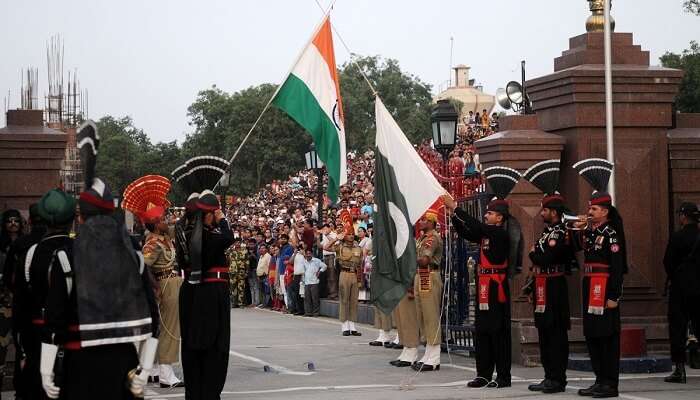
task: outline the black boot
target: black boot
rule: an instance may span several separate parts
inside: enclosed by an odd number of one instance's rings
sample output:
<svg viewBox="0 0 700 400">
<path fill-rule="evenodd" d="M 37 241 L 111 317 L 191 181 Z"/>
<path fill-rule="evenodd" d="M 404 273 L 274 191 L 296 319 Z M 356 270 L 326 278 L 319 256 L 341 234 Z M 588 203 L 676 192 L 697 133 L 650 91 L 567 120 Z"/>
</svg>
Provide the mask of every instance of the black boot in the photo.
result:
<svg viewBox="0 0 700 400">
<path fill-rule="evenodd" d="M 686 383 L 686 373 L 684 363 L 675 363 L 675 368 L 671 375 L 667 376 L 663 381 L 670 383 Z"/>
</svg>

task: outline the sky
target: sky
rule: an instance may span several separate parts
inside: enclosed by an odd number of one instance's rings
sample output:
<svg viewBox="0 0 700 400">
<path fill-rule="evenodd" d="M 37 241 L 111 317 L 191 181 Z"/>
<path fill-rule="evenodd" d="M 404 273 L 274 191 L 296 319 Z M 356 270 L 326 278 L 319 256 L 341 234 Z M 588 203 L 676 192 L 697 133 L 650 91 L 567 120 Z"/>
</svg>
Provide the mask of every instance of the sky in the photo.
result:
<svg viewBox="0 0 700 400">
<path fill-rule="evenodd" d="M 61 34 L 65 45 L 64 64 L 66 70 L 77 70 L 81 86 L 89 90 L 89 118 L 97 119 L 105 115 L 133 117 L 135 126 L 144 129 L 154 142 L 181 140 L 194 129 L 188 124 L 187 107 L 195 101 L 198 92 L 214 85 L 230 93 L 266 82 L 281 83 L 323 14 L 315 0 L 189 0 L 84 0 L 38 1 L 0 0 L 0 98 L 10 97 L 10 109 L 19 107 L 20 71 L 30 66 L 39 68 L 39 96 L 47 92 L 46 44 L 51 35 Z M 492 0 L 487 2 L 468 0 L 337 0 L 331 15 L 332 22 L 351 52 L 397 59 L 403 70 L 438 88 L 444 87 L 450 76 L 450 38 L 454 38 L 452 63 L 471 65 L 471 76 L 491 94 L 511 80 L 519 80 L 520 60 L 526 60 L 528 79 L 553 72 L 553 59 L 568 49 L 568 38 L 585 32 L 585 20 L 590 14 L 586 0 Z M 680 0 L 634 0 L 614 0 L 612 14 L 617 22 L 616 32 L 633 32 L 635 43 L 650 51 L 652 65 L 659 65 L 658 58 L 667 51 L 679 52 L 688 47 L 691 40 L 700 40 L 700 18 L 683 12 Z M 336 61 L 341 64 L 349 59 L 349 53 L 335 37 Z M 326 7 L 331 0 L 318 0 Z M 5 125 L 4 114 L 0 119 L 0 127 Z"/>
</svg>

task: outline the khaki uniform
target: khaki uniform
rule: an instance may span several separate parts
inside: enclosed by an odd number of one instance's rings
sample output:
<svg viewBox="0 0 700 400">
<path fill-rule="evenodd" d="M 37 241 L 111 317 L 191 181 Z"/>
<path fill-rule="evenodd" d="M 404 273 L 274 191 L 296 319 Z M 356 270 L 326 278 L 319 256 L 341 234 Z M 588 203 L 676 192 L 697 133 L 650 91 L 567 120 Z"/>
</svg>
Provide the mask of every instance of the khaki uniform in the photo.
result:
<svg viewBox="0 0 700 400">
<path fill-rule="evenodd" d="M 378 307 L 374 307 L 374 328 L 384 331 L 391 331 L 393 326 L 392 325 L 392 318 L 391 314 L 386 314 L 382 312 Z"/>
<path fill-rule="evenodd" d="M 177 363 L 179 359 L 180 329 L 178 300 L 182 279 L 174 270 L 175 262 L 175 247 L 170 237 L 151 233 L 146 239 L 143 249 L 144 262 L 148 266 L 159 286 L 159 306 L 161 321 L 161 330 L 157 351 L 159 364 L 170 364 Z"/>
<path fill-rule="evenodd" d="M 335 244 L 336 254 L 336 258 L 341 269 L 339 283 L 339 301 L 340 305 L 339 316 L 339 320 L 342 322 L 348 321 L 357 322 L 358 304 L 359 290 L 362 267 L 362 250 L 354 241 L 351 246 L 345 242 Z"/>
<path fill-rule="evenodd" d="M 227 254 L 229 258 L 230 284 L 230 291 L 232 304 L 241 307 L 245 304 L 245 284 L 247 277 L 249 261 L 248 260 L 247 252 L 241 249 L 237 250 L 231 248 Z"/>
<path fill-rule="evenodd" d="M 417 258 L 426 257 L 430 258 L 430 265 L 423 267 L 418 267 L 415 278 L 414 284 L 415 302 L 417 314 L 417 320 L 427 345 L 441 345 L 440 309 L 442 297 L 443 285 L 441 278 L 440 269 L 442 258 L 442 240 L 437 231 L 433 230 L 432 232 L 424 235 L 417 241 Z"/>
<path fill-rule="evenodd" d="M 397 326 L 400 343 L 405 347 L 414 349 L 418 347 L 419 341 L 419 326 L 417 321 L 416 302 L 413 292 L 410 288 L 409 291 L 402 299 L 394 311 L 394 320 Z"/>
</svg>

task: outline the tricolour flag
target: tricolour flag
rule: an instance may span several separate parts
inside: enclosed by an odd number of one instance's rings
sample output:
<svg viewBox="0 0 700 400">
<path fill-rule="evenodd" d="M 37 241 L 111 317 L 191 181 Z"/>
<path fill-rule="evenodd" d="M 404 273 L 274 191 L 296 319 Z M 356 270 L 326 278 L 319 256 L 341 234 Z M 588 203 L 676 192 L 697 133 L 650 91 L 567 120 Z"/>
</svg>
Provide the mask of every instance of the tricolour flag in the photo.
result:
<svg viewBox="0 0 700 400">
<path fill-rule="evenodd" d="M 325 163 L 329 177 L 328 196 L 333 202 L 337 199 L 339 187 L 347 182 L 345 137 L 340 89 L 334 54 L 330 20 L 327 15 L 319 29 L 305 49 L 294 67 L 274 98 L 272 103 L 285 112 L 311 134 L 320 159 Z"/>
<path fill-rule="evenodd" d="M 413 285 L 417 262 L 414 235 L 414 225 L 431 205 L 435 203 L 445 191 L 435 178 L 379 98 L 375 101 L 376 125 L 376 145 L 375 200 L 377 211 L 374 222 L 373 253 L 375 257 L 371 279 L 371 300 L 382 312 L 390 313 Z"/>
</svg>

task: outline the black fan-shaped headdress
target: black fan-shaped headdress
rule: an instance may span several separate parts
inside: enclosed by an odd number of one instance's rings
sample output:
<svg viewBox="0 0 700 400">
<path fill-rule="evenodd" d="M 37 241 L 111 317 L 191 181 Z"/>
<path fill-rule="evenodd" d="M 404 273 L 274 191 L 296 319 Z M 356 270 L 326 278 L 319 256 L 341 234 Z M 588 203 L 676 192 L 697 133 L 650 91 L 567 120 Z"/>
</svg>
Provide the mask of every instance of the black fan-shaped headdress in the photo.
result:
<svg viewBox="0 0 700 400">
<path fill-rule="evenodd" d="M 483 173 L 487 179 L 487 183 L 490 189 L 490 192 L 500 199 L 505 199 L 510 193 L 521 177 L 521 174 L 516 170 L 511 168 L 500 166 L 496 166 L 485 169 Z"/>
<path fill-rule="evenodd" d="M 547 194 L 554 194 L 558 189 L 559 183 L 560 161 L 559 159 L 554 159 L 550 160 L 546 160 L 533 165 L 523 174 L 523 177 L 544 193 Z"/>
<path fill-rule="evenodd" d="M 100 140 L 96 124 L 91 120 L 86 120 L 79 128 L 76 135 L 77 144 L 83 169 L 85 187 L 79 198 L 80 212 L 84 215 L 93 215 L 114 210 L 114 199 L 109 186 L 96 176 L 96 163 Z"/>
<path fill-rule="evenodd" d="M 77 145 L 84 175 L 84 181 L 86 189 L 92 186 L 95 175 L 97 157 L 100 140 L 96 125 L 92 120 L 86 120 L 79 128 L 76 135 Z"/>
<path fill-rule="evenodd" d="M 505 199 L 510 193 L 521 178 L 521 174 L 516 170 L 511 168 L 499 166 L 496 166 L 485 169 L 483 173 L 486 178 L 487 183 L 491 193 L 494 194 L 495 198 L 491 200 L 487 207 L 487 211 L 495 211 L 505 215 L 509 215 L 509 204 Z"/>
<path fill-rule="evenodd" d="M 189 193 L 195 192 L 200 193 L 205 190 L 214 188 L 228 168 L 229 162 L 221 158 L 213 156 L 198 156 L 192 158 L 172 172 L 173 179 L 180 184 Z"/>
<path fill-rule="evenodd" d="M 613 172 L 614 164 L 605 159 L 595 158 L 580 161 L 572 166 L 595 190 L 591 196 L 589 205 L 599 205 L 612 206 L 612 197 L 606 192 L 609 180 Z"/>
<path fill-rule="evenodd" d="M 561 209 L 564 205 L 564 199 L 558 191 L 560 170 L 560 159 L 552 159 L 537 163 L 530 167 L 522 176 L 545 194 L 542 201 L 542 207 Z"/>
<path fill-rule="evenodd" d="M 613 170 L 614 165 L 607 160 L 598 158 L 591 158 L 580 161 L 573 165 L 573 167 L 596 191 L 603 192 L 607 190 L 608 183 Z"/>
</svg>

